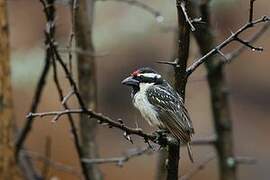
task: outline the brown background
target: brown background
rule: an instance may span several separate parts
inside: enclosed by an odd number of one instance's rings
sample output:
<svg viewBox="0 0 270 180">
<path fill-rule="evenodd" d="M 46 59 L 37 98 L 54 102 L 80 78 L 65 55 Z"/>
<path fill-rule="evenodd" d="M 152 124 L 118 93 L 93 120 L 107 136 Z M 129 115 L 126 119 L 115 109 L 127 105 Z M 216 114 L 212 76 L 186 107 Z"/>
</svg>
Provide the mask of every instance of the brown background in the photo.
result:
<svg viewBox="0 0 270 180">
<path fill-rule="evenodd" d="M 94 29 L 94 43 L 97 51 L 98 83 L 98 110 L 103 113 L 115 118 L 121 118 L 131 126 L 135 126 L 135 120 L 145 129 L 152 131 L 142 120 L 138 112 L 132 107 L 129 97 L 129 90 L 120 84 L 121 80 L 133 70 L 142 66 L 150 66 L 164 74 L 171 71 L 170 67 L 155 64 L 156 60 L 169 60 L 174 52 L 174 32 L 163 32 L 168 27 L 176 27 L 176 13 L 173 1 L 155 0 L 149 0 L 145 2 L 160 11 L 165 18 L 162 23 L 157 23 L 154 17 L 139 8 L 116 2 L 97 2 Z M 269 143 L 270 113 L 270 80 L 269 76 L 270 62 L 270 33 L 269 31 L 255 44 L 265 49 L 262 53 L 247 51 L 226 68 L 230 92 L 230 98 L 234 129 L 235 151 L 237 155 L 256 157 L 257 161 L 255 165 L 241 165 L 238 170 L 240 179 L 253 180 L 253 179 L 268 180 L 270 176 L 270 147 Z M 11 36 L 12 58 L 12 78 L 16 116 L 17 121 L 20 127 L 24 121 L 30 105 L 34 89 L 42 67 L 44 54 L 43 39 L 44 19 L 41 6 L 37 0 L 8 0 Z M 77 158 L 68 125 L 64 117 L 53 125 L 49 118 L 35 119 L 33 130 L 27 141 L 28 149 L 43 153 L 46 137 L 50 136 L 52 140 L 52 158 L 57 161 L 75 166 L 79 170 Z M 187 98 L 187 106 L 190 112 L 196 131 L 195 137 L 205 137 L 213 134 L 210 110 L 208 89 L 205 80 L 205 70 L 201 68 L 193 75 L 188 83 Z M 229 35 L 231 30 L 235 30 L 248 19 L 248 0 L 224 0 L 222 1 L 212 1 L 213 22 L 219 42 Z M 121 168 L 111 165 L 100 165 L 106 179 L 113 180 L 127 179 L 131 180 L 142 179 L 153 179 L 155 173 L 156 155 L 145 155 L 131 160 Z M 101 158 L 120 155 L 129 147 L 145 146 L 142 139 L 134 137 L 135 144 L 131 145 L 123 138 L 121 130 L 99 127 L 97 139 Z M 70 30 L 70 16 L 68 7 L 59 3 L 57 14 L 57 39 L 60 45 L 65 48 Z M 61 109 L 51 76 L 48 81 L 39 111 L 47 111 Z M 204 170 L 199 172 L 193 179 L 217 179 L 218 175 L 216 161 L 211 161 Z M 256 0 L 255 15 L 259 17 L 270 12 L 269 0 Z M 214 152 L 212 147 L 194 147 L 195 160 L 199 161 Z M 192 166 L 187 157 L 187 153 L 183 149 L 181 163 L 181 173 L 188 171 Z M 77 177 L 62 172 L 51 170 L 49 175 L 61 179 L 74 179 Z M 190 62 L 199 56 L 193 39 Z M 66 93 L 69 89 L 62 74 L 62 84 L 66 86 Z M 233 45 L 225 51 L 229 51 L 237 46 Z M 76 103 L 71 101 L 72 106 L 76 108 Z M 247 37 L 248 33 L 242 37 Z"/>
</svg>

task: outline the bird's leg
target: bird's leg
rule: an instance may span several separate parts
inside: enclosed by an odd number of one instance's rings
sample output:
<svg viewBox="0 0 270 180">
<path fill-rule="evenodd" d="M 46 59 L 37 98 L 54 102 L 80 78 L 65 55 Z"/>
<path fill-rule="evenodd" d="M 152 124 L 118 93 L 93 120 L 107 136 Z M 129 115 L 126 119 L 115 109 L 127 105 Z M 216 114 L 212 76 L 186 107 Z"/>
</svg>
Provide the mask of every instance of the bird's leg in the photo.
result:
<svg viewBox="0 0 270 180">
<path fill-rule="evenodd" d="M 161 147 L 165 147 L 167 144 L 167 138 L 166 138 L 168 134 L 168 131 L 164 129 L 159 129 L 154 132 L 154 133 L 156 137 L 155 142 L 157 142 Z"/>
</svg>

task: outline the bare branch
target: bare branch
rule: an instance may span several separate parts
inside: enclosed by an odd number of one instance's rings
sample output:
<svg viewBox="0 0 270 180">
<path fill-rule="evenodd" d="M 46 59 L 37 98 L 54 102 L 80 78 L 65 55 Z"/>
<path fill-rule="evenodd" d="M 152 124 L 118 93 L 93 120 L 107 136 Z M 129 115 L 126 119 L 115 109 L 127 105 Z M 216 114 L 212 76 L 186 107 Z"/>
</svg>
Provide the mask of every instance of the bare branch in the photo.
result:
<svg viewBox="0 0 270 180">
<path fill-rule="evenodd" d="M 53 74 L 55 85 L 56 85 L 59 97 L 60 102 L 61 101 L 64 108 L 64 109 L 68 110 L 69 108 L 67 104 L 67 102 L 65 102 L 65 98 L 63 94 L 63 91 L 60 84 L 57 74 L 57 69 L 55 56 L 54 46 L 51 46 L 51 43 L 50 45 L 51 53 L 53 53 L 52 57 L 53 65 Z M 80 159 L 83 157 L 83 156 L 79 141 L 79 136 L 77 132 L 77 129 L 75 125 L 74 120 L 71 114 L 68 114 L 68 120 L 71 128 L 71 132 L 74 138 L 74 142 L 76 151 Z M 87 168 L 86 164 L 80 161 L 80 164 L 83 171 L 83 174 L 86 180 L 90 179 L 89 178 L 87 172 Z M 59 116 L 55 116 L 52 121 L 52 122 L 56 122 L 60 117 L 60 114 Z M 72 74 L 68 74 L 71 76 L 72 76 Z M 72 95 L 74 92 L 73 90 L 73 92 Z M 67 97 L 66 100 L 68 99 Z"/>
<path fill-rule="evenodd" d="M 144 138 L 144 139 L 154 141 L 156 138 L 156 136 L 144 133 L 141 129 L 135 128 L 130 128 L 124 125 L 124 123 L 121 123 L 117 121 L 115 121 L 110 118 L 99 113 L 97 113 L 93 111 L 90 109 L 86 110 L 82 109 L 65 109 L 67 110 L 59 111 L 44 112 L 38 113 L 29 113 L 27 117 L 28 118 L 40 117 L 51 116 L 59 116 L 71 114 L 78 114 L 82 113 L 86 114 L 90 116 L 90 118 L 94 118 L 100 121 L 98 122 L 101 123 L 105 123 L 109 126 L 118 128 L 126 132 L 130 135 L 135 134 Z"/>
<path fill-rule="evenodd" d="M 180 6 L 182 10 L 186 20 L 190 27 L 191 31 L 195 31 L 195 28 L 192 23 L 187 13 L 185 5 L 185 1 L 181 1 Z"/>
<path fill-rule="evenodd" d="M 267 24 L 264 24 L 262 28 L 249 39 L 251 40 L 248 40 L 248 43 L 251 44 L 255 42 L 257 40 L 268 30 L 269 30 L 270 24 L 270 23 L 265 23 Z M 240 55 L 247 47 L 246 45 L 242 45 L 242 46 L 230 53 L 225 55 L 227 59 L 227 61 L 225 62 L 229 63 L 234 59 Z"/>
<path fill-rule="evenodd" d="M 85 163 L 94 164 L 106 164 L 111 163 L 116 164 L 116 165 L 121 167 L 128 161 L 132 158 L 137 157 L 142 155 L 152 153 L 153 151 L 148 147 L 144 147 L 146 148 L 137 148 L 128 150 L 123 156 L 118 157 L 106 158 L 91 159 L 85 158 L 81 160 L 85 162 Z"/>
<path fill-rule="evenodd" d="M 72 0 L 71 11 L 71 25 L 72 23 L 71 32 L 69 37 L 68 46 L 67 44 L 67 49 L 71 49 L 72 47 L 73 42 L 75 34 L 74 32 L 75 28 L 75 15 L 77 7 L 77 0 Z M 72 68 L 72 51 L 68 51 L 68 55 L 69 69 L 71 75 L 71 77 L 73 73 Z"/>
<path fill-rule="evenodd" d="M 178 63 L 177 65 L 177 60 L 173 61 L 158 61 L 155 63 L 163 64 L 170 65 L 174 67 L 179 67 Z"/>
<path fill-rule="evenodd" d="M 30 110 L 30 112 L 36 112 L 37 109 L 46 83 L 46 79 L 51 66 L 50 62 L 51 56 L 50 50 L 48 47 L 46 50 L 45 63 L 35 91 Z M 33 119 L 29 118 L 25 123 L 24 126 L 18 136 L 15 143 L 16 145 L 16 150 L 15 154 L 17 160 L 19 153 L 19 152 L 23 145 L 27 137 L 31 130 L 33 122 Z M 46 15 L 47 21 L 48 21 L 50 25 L 48 25 L 49 29 L 46 30 L 50 37 L 54 37 L 55 28 L 53 23 L 55 15 L 55 11 L 54 6 L 48 6 L 46 2 L 41 0 L 41 4 L 42 3 L 44 7 L 44 11 Z M 46 37 L 45 43 L 47 44 L 50 39 Z"/>
<path fill-rule="evenodd" d="M 240 34 L 241 34 L 255 25 L 262 23 L 269 23 L 270 21 L 269 16 L 264 16 L 251 22 L 249 22 L 244 25 L 238 29 L 235 33 L 233 33 L 225 40 L 213 49 L 197 60 L 194 61 L 192 65 L 189 66 L 186 71 L 187 75 L 188 76 L 192 74 L 198 67 L 206 61 L 209 59 L 207 58 L 219 52 L 225 47 L 233 41 L 237 39 Z M 247 46 L 249 46 L 245 43 L 242 44 L 244 44 Z M 259 49 L 261 50 L 260 47 Z"/>
<path fill-rule="evenodd" d="M 250 45 L 248 41 L 245 41 L 237 37 L 235 37 L 235 40 L 241 43 L 245 46 L 248 47 L 253 51 L 263 51 L 263 48 L 261 47 L 255 47 L 251 45 Z"/>
<path fill-rule="evenodd" d="M 65 96 L 64 96 L 61 102 L 61 103 L 63 106 L 66 102 L 67 104 L 67 102 L 72 96 L 73 94 L 74 96 L 74 91 L 72 90 Z"/>
</svg>

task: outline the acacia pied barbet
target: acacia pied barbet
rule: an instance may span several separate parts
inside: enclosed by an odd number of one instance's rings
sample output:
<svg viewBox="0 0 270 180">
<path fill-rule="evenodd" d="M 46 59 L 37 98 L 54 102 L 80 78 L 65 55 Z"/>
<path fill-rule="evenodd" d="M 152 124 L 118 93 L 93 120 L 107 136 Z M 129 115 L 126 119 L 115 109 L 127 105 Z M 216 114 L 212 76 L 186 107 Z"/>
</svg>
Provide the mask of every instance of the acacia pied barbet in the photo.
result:
<svg viewBox="0 0 270 180">
<path fill-rule="evenodd" d="M 144 119 L 151 125 L 159 128 L 168 130 L 171 134 L 181 142 L 187 145 L 188 149 L 188 153 L 191 161 L 193 162 L 192 154 L 190 145 L 191 137 L 194 133 L 194 130 L 188 113 L 185 107 L 182 99 L 178 93 L 170 86 L 168 82 L 161 77 L 157 72 L 150 68 L 140 68 L 132 73 L 131 75 L 122 81 L 122 84 L 132 87 L 132 101 L 134 105 L 141 113 Z"/>
</svg>

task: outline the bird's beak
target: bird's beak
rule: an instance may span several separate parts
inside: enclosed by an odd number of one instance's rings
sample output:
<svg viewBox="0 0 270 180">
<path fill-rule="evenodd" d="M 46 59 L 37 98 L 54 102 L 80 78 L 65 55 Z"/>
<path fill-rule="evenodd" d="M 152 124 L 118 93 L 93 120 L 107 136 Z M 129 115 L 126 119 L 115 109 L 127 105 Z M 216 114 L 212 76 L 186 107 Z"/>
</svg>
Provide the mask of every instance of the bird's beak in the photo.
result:
<svg viewBox="0 0 270 180">
<path fill-rule="evenodd" d="M 123 84 L 129 86 L 139 86 L 139 81 L 135 79 L 131 76 L 128 77 L 121 82 Z"/>
</svg>

